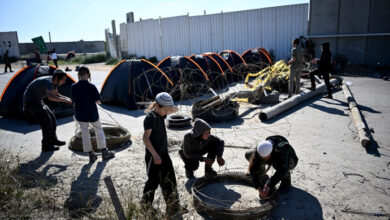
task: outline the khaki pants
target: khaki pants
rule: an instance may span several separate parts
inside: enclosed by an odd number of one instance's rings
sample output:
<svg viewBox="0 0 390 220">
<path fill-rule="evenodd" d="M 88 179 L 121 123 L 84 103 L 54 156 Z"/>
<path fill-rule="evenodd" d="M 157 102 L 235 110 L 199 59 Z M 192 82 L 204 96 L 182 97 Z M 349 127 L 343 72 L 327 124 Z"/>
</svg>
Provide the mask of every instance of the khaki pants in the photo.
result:
<svg viewBox="0 0 390 220">
<path fill-rule="evenodd" d="M 289 86 L 288 91 L 289 97 L 291 97 L 293 93 L 298 94 L 300 93 L 300 84 L 301 74 L 302 70 L 298 68 L 296 69 L 290 69 L 289 82 Z"/>
<path fill-rule="evenodd" d="M 93 122 L 79 122 L 80 127 L 82 136 L 83 150 L 85 152 L 89 152 L 93 151 L 93 150 L 91 142 L 91 137 L 89 131 L 89 124 L 91 124 L 92 125 L 95 132 L 96 137 L 97 147 L 99 149 L 105 149 L 106 147 L 106 142 L 104 132 L 101 126 L 99 119 L 97 121 Z"/>
</svg>

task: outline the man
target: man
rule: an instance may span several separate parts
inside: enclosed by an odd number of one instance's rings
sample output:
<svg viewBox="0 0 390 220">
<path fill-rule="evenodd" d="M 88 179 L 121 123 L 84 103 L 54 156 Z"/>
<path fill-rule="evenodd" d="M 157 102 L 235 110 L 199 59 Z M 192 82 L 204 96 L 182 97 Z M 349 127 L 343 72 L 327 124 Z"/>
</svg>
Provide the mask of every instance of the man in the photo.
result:
<svg viewBox="0 0 390 220">
<path fill-rule="evenodd" d="M 13 72 L 11 67 L 11 63 L 9 57 L 9 50 L 6 50 L 3 57 L 5 62 L 5 68 L 4 72 L 6 73 L 7 72 L 7 68 L 9 68 L 11 73 L 12 72 Z"/>
<path fill-rule="evenodd" d="M 299 45 L 301 41 L 297 38 L 292 41 L 293 48 L 291 50 L 291 59 L 289 60 L 287 64 L 291 65 L 290 70 L 289 80 L 288 97 L 290 98 L 294 92 L 295 90 L 295 94 L 299 94 L 300 92 L 300 82 L 302 70 L 304 62 L 304 54 L 302 49 Z"/>
<path fill-rule="evenodd" d="M 329 74 L 332 70 L 331 61 L 331 53 L 329 48 L 330 46 L 328 42 L 326 42 L 322 44 L 321 51 L 322 51 L 321 55 L 321 59 L 315 58 L 311 61 L 314 63 L 318 63 L 318 69 L 310 73 L 311 84 L 311 88 L 308 89 L 312 90 L 316 90 L 316 87 L 314 75 L 322 75 L 327 88 L 328 96 L 324 97 L 332 99 L 333 98 L 332 93 L 332 91 L 330 83 Z"/>
<path fill-rule="evenodd" d="M 56 134 L 56 120 L 55 116 L 48 106 L 44 104 L 43 99 L 47 97 L 50 101 L 59 102 L 63 102 L 68 104 L 72 104 L 71 99 L 62 95 L 58 93 L 58 87 L 64 84 L 67 78 L 66 73 L 59 69 L 57 69 L 52 76 L 46 76 L 38 78 L 32 81 L 27 87 L 23 97 L 24 105 L 24 111 L 26 111 L 33 115 L 40 125 L 42 129 L 42 151 L 54 151 L 60 149 L 54 145 L 62 146 L 66 143 L 58 140 Z"/>
<path fill-rule="evenodd" d="M 184 137 L 182 148 L 179 152 L 180 155 L 185 164 L 186 174 L 187 178 L 194 178 L 194 171 L 198 169 L 200 161 L 205 163 L 205 173 L 206 179 L 217 175 L 216 171 L 213 170 L 212 166 L 215 161 L 215 158 L 217 158 L 217 163 L 221 166 L 225 165 L 225 161 L 222 156 L 224 149 L 224 142 L 217 137 L 210 134 L 211 126 L 205 121 L 201 119 L 197 118 L 194 123 L 194 126 L 191 132 L 187 133 Z M 207 153 L 207 158 L 202 156 Z"/>
<path fill-rule="evenodd" d="M 250 162 L 248 169 L 255 187 L 259 192 L 260 198 L 267 198 L 274 190 L 276 184 L 280 182 L 279 193 L 287 193 L 291 187 L 291 176 L 290 171 L 296 167 L 298 160 L 294 150 L 285 137 L 277 135 L 268 137 L 267 136 L 266 140 L 259 143 L 256 150 L 249 151 L 245 153 L 246 159 Z M 271 165 L 276 171 L 270 179 L 266 174 L 270 167 Z M 265 165 L 269 165 L 266 170 Z"/>
</svg>

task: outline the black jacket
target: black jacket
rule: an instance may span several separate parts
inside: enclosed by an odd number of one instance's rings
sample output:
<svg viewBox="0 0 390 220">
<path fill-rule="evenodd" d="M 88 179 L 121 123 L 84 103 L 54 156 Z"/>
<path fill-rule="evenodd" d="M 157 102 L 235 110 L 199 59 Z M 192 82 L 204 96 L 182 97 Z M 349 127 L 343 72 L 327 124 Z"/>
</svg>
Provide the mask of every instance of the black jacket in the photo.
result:
<svg viewBox="0 0 390 220">
<path fill-rule="evenodd" d="M 328 73 L 331 72 L 332 68 L 331 63 L 331 52 L 329 51 L 323 51 L 321 55 L 321 57 L 319 63 L 318 62 L 319 67 L 319 71 L 322 72 Z"/>
<path fill-rule="evenodd" d="M 275 136 L 271 136 L 265 139 L 273 141 L 273 149 L 271 154 L 271 158 L 267 161 L 261 158 L 259 154 L 255 151 L 253 160 L 252 165 L 249 170 L 253 181 L 253 183 L 256 189 L 259 187 L 263 187 L 264 183 L 265 183 L 272 188 L 289 172 L 289 170 L 295 167 L 298 161 L 298 159 L 292 146 L 289 144 L 287 139 L 281 136 L 277 135 Z M 276 171 L 274 175 L 268 180 L 266 180 L 266 173 L 271 165 L 273 166 Z M 294 167 L 290 167 L 290 160 L 292 160 L 294 164 Z M 265 165 L 269 165 L 266 170 Z"/>
</svg>

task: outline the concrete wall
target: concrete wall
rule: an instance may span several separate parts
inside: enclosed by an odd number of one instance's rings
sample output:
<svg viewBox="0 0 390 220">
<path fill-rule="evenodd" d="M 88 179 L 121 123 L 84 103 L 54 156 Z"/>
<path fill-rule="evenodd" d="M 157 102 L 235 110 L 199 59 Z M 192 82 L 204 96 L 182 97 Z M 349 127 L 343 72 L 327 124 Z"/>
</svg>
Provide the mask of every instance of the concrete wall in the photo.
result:
<svg viewBox="0 0 390 220">
<path fill-rule="evenodd" d="M 103 41 L 78 41 L 74 42 L 58 42 L 46 43 L 48 50 L 54 49 L 55 48 L 57 52 L 58 53 L 63 54 L 73 50 L 77 53 L 89 53 L 104 52 L 105 50 L 105 42 Z M 24 55 L 30 53 L 32 53 L 36 47 L 33 43 L 20 43 L 19 46 L 20 50 L 20 54 Z"/>
<path fill-rule="evenodd" d="M 16 30 L 15 32 L 0 32 L 0 56 L 2 57 L 6 50 L 9 50 L 9 56 L 12 57 L 17 57 L 17 59 L 20 55 L 19 50 L 19 45 L 18 38 Z"/>
<path fill-rule="evenodd" d="M 350 63 L 355 64 L 367 64 L 372 65 L 377 64 L 390 65 L 390 57 L 387 52 L 390 51 L 390 21 L 388 13 L 390 10 L 390 0 L 329 0 L 325 1 L 321 0 L 310 0 L 310 12 L 309 33 L 316 46 L 315 50 L 316 56 L 320 56 L 320 44 L 328 41 L 331 45 L 331 50 L 335 56 L 336 53 L 342 54 L 348 57 Z M 343 36 L 337 37 L 337 35 L 369 34 L 384 33 L 388 35 L 374 36 Z M 336 35 L 328 37 L 317 37 L 321 35 Z"/>
</svg>

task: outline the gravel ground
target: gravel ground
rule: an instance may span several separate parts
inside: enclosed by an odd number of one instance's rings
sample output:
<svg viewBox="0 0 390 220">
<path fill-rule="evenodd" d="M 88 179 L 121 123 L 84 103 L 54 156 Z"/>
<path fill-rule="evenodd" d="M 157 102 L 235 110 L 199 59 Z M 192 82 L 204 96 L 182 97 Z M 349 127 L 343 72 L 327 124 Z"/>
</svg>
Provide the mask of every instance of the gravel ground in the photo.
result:
<svg viewBox="0 0 390 220">
<path fill-rule="evenodd" d="M 320 96 L 307 101 L 268 121 L 262 123 L 258 118 L 258 112 L 266 106 L 242 104 L 240 108 L 240 118 L 228 123 L 212 124 L 212 133 L 225 140 L 227 147 L 224 154 L 226 165 L 222 167 L 214 166 L 217 172 L 246 172 L 248 164 L 244 157 L 245 149 L 235 147 L 252 147 L 268 136 L 278 134 L 287 137 L 299 157 L 299 162 L 292 175 L 293 190 L 288 194 L 281 196 L 277 207 L 270 218 L 275 219 L 388 219 L 389 217 L 374 217 L 369 213 L 390 214 L 390 110 L 390 97 L 389 82 L 367 74 L 353 75 L 345 72 L 343 80 L 352 82 L 351 89 L 368 126 L 376 131 L 372 136 L 372 145 L 365 149 L 360 145 L 345 97 L 341 89 L 334 89 L 334 99 L 325 99 Z M 64 146 L 57 152 L 41 154 L 41 132 L 39 126 L 18 119 L 0 118 L 0 147 L 19 157 L 21 162 L 31 172 L 35 172 L 46 179 L 50 186 L 45 189 L 46 193 L 55 200 L 58 207 L 62 209 L 66 201 L 71 199 L 76 206 L 81 205 L 86 198 L 93 198 L 96 211 L 89 217 L 96 218 L 108 218 L 106 210 L 112 208 L 107 190 L 102 178 L 111 175 L 123 205 L 132 196 L 136 203 L 141 196 L 146 176 L 144 157 L 144 146 L 142 142 L 144 112 L 140 110 L 130 111 L 121 107 L 103 105 L 99 112 L 102 122 L 118 123 L 132 133 L 131 143 L 118 150 L 114 159 L 102 162 L 100 158 L 93 164 L 88 164 L 88 157 L 82 153 L 74 153 Z M 190 212 L 182 217 L 186 219 L 204 219 L 193 208 L 190 188 L 192 182 L 187 180 L 184 173 L 184 165 L 177 153 L 178 145 L 172 145 L 170 152 L 176 174 L 181 203 L 188 205 Z M 256 191 L 229 183 L 224 190 L 217 184 L 208 186 L 207 193 L 216 197 L 225 195 L 226 190 L 235 197 L 234 207 L 244 207 L 253 205 Z M 68 142 L 75 133 L 75 124 L 72 117 L 58 119 L 57 133 L 59 138 Z M 108 71 L 109 67 L 100 67 L 92 70 L 92 81 L 99 89 Z M 168 130 L 168 138 L 180 141 L 187 130 Z M 156 198 L 155 206 L 165 211 L 164 205 L 159 188 Z M 180 113 L 191 115 L 189 102 L 180 104 Z M 203 175 L 203 163 L 194 174 L 199 177 Z M 0 82 L 9 79 L 12 74 L 1 74 Z M 36 218 L 48 218 L 42 213 L 38 212 L 34 214 Z M 353 215 L 352 211 L 361 212 Z M 238 84 L 235 89 L 243 86 Z M 75 76 L 75 71 L 69 74 Z"/>
</svg>

